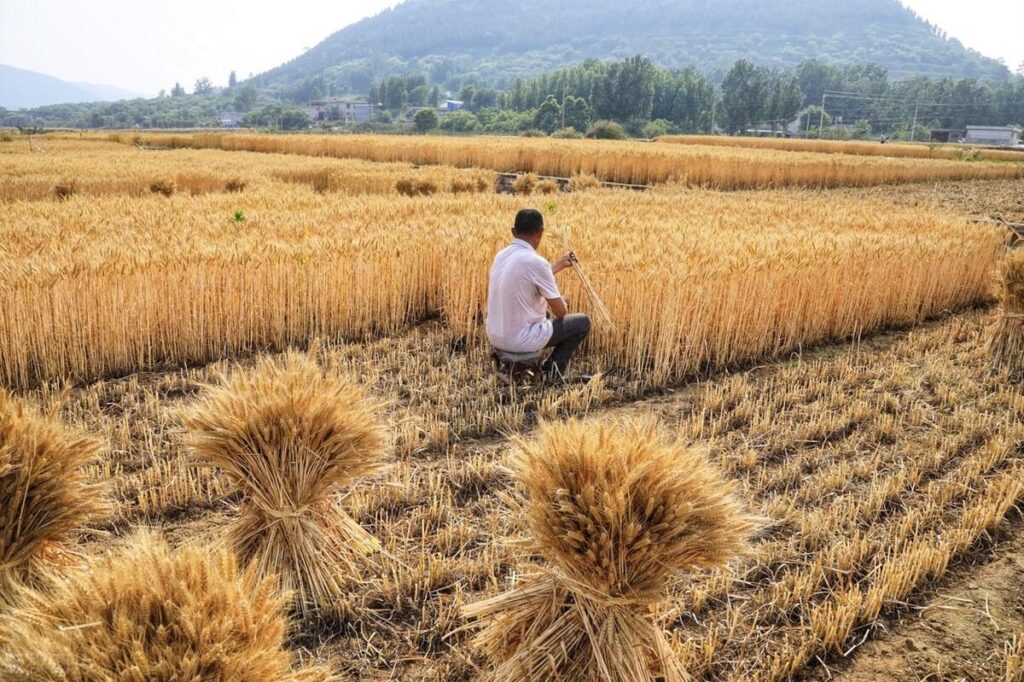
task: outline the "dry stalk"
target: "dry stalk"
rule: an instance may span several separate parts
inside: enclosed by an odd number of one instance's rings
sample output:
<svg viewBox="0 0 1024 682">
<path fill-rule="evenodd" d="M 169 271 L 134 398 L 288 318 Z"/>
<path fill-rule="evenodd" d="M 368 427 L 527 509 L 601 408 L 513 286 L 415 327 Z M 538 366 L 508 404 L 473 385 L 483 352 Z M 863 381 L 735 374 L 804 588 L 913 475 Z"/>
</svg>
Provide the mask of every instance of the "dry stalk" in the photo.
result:
<svg viewBox="0 0 1024 682">
<path fill-rule="evenodd" d="M 731 488 L 702 455 L 673 441 L 649 419 L 616 425 L 570 421 L 564 424 L 543 423 L 536 441 L 518 440 L 514 458 L 517 481 L 527 494 L 521 504 L 537 549 L 549 563 L 506 594 L 466 607 L 463 613 L 484 629 L 476 636 L 475 644 L 497 664 L 492 679 L 524 682 L 545 679 L 606 680 L 614 682 L 638 682 L 654 678 L 675 682 L 689 679 L 653 618 L 651 608 L 660 600 L 673 573 L 723 565 L 742 548 L 753 526 L 733 497 Z"/>
<path fill-rule="evenodd" d="M 380 547 L 379 542 L 346 514 L 331 495 L 335 489 L 376 471 L 382 464 L 385 439 L 377 414 L 380 404 L 368 398 L 363 389 L 350 379 L 323 373 L 313 359 L 291 353 L 282 361 L 263 360 L 253 371 L 237 373 L 209 391 L 207 398 L 184 415 L 196 466 L 219 468 L 243 493 L 238 519 L 230 532 L 231 542 L 245 563 L 254 566 L 261 577 L 278 576 L 282 588 L 294 592 L 302 614 L 337 614 L 347 585 L 358 578 L 361 570 Z"/>
<path fill-rule="evenodd" d="M 999 267 L 999 277 L 1001 288 L 1001 307 L 990 336 L 989 348 L 996 365 L 1009 371 L 1016 376 L 1024 371 L 1024 250 L 1017 249 L 1007 252 Z"/>
<path fill-rule="evenodd" d="M 100 442 L 88 435 L 68 429 L 54 419 L 43 415 L 20 400 L 0 391 L 0 602 L 10 595 L 12 586 L 23 582 L 34 583 L 39 569 L 61 561 L 61 544 L 70 540 L 89 523 L 102 517 L 108 510 L 105 486 L 95 483 L 87 468 L 94 464 L 100 451 Z"/>
<path fill-rule="evenodd" d="M 34 682 L 38 680 L 236 680 L 240 682 L 328 682 L 336 678 L 325 669 L 314 667 L 292 670 L 292 654 L 284 645 L 288 627 L 285 610 L 289 595 L 276 592 L 272 580 L 258 577 L 256 570 L 240 571 L 232 553 L 225 548 L 185 547 L 173 551 L 157 536 L 143 532 L 113 551 L 91 560 L 84 568 L 62 579 L 49 581 L 46 591 L 20 590 L 18 607 L 0 617 L 0 677 L 11 682 Z"/>
</svg>

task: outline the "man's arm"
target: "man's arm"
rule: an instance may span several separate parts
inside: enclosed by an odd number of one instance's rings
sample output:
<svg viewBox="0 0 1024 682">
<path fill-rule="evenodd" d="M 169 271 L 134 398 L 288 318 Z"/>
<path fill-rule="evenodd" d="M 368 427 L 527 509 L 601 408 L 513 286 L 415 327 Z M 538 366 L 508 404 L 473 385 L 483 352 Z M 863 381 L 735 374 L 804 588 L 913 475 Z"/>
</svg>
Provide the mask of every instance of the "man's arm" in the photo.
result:
<svg viewBox="0 0 1024 682">
<path fill-rule="evenodd" d="M 560 259 L 551 263 L 552 272 L 557 275 L 561 271 L 571 267 L 576 258 L 574 251 L 569 251 Z"/>
<path fill-rule="evenodd" d="M 550 264 L 539 257 L 531 267 L 531 278 L 541 296 L 545 299 L 553 316 L 560 319 L 568 315 L 568 307 L 559 290 L 554 277 L 554 264 Z"/>
<path fill-rule="evenodd" d="M 563 319 L 568 313 L 568 307 L 566 302 L 563 298 L 559 297 L 555 298 L 546 299 L 552 314 L 556 319 Z"/>
</svg>

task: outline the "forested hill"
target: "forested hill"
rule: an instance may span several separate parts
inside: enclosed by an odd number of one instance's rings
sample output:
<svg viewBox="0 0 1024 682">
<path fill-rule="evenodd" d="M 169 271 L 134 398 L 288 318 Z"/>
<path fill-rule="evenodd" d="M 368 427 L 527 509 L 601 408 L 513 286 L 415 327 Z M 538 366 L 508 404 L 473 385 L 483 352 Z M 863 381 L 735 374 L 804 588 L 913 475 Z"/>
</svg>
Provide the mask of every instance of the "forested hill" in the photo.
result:
<svg viewBox="0 0 1024 682">
<path fill-rule="evenodd" d="M 294 60 L 257 77 L 258 85 L 282 87 L 321 76 L 334 89 L 339 87 L 366 92 L 371 82 L 391 73 L 419 71 L 436 83 L 457 85 L 475 77 L 478 82 L 504 86 L 517 76 L 531 75 L 591 58 L 622 58 L 641 53 L 663 66 L 694 66 L 707 73 L 720 73 L 741 57 L 765 66 L 792 67 L 807 57 L 838 64 L 875 63 L 885 66 L 893 78 L 911 75 L 1005 78 L 1009 72 L 1001 63 L 970 50 L 921 19 L 896 0 L 633 0 L 410 0 L 339 31 Z"/>
</svg>

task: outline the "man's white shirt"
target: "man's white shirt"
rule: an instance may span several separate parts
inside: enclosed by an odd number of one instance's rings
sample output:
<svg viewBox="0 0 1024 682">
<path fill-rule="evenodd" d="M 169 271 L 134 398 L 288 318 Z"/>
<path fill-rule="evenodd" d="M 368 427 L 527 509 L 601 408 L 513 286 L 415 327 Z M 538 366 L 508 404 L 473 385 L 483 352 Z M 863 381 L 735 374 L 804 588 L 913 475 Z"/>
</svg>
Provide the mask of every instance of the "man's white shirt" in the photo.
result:
<svg viewBox="0 0 1024 682">
<path fill-rule="evenodd" d="M 548 307 L 547 299 L 561 298 L 550 264 L 526 241 L 517 239 L 497 254 L 490 272 L 486 327 L 489 340 L 495 348 L 511 353 L 528 353 L 538 351 L 546 346 L 552 335 L 552 324 L 546 315 Z"/>
</svg>

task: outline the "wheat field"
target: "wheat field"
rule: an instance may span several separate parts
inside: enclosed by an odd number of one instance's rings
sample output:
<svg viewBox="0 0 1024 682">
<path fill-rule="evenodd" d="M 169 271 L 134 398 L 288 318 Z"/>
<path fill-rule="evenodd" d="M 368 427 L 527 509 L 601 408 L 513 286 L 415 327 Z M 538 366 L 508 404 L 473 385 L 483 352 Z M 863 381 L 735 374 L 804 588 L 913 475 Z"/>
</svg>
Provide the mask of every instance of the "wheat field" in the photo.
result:
<svg viewBox="0 0 1024 682">
<path fill-rule="evenodd" d="M 645 193 L 600 188 L 525 197 L 474 188 L 494 171 L 223 149 L 142 150 L 100 138 L 43 138 L 47 159 L 0 143 L 0 164 L 25 181 L 0 204 L 0 388 L 0 466 L 0 577 L 15 585 L 0 603 L 0 678 L 35 679 L 41 670 L 101 671 L 114 656 L 158 677 L 185 660 L 214 679 L 379 680 L 604 679 L 790 680 L 835 678 L 856 670 L 859 646 L 934 606 L 934 595 L 1000 554 L 1000 539 L 1019 534 L 1024 493 L 1024 396 L 1010 366 L 993 360 L 990 337 L 1015 310 L 1003 228 L 967 220 L 971 210 L 1014 211 L 1019 179 L 881 189 L 716 191 L 667 184 Z M 596 328 L 572 372 L 596 375 L 589 383 L 526 385 L 498 380 L 481 330 L 487 270 L 520 206 L 540 207 L 548 223 L 542 254 L 555 258 L 571 241 L 615 324 Z M 975 649 L 928 671 L 965 679 L 1012 679 L 1020 670 L 1019 622 L 993 606 Z M 322 171 L 351 179 L 336 190 L 281 176 Z M 558 278 L 577 309 L 593 310 L 580 282 L 568 271 Z M 402 196 L 396 183 L 422 180 L 438 186 L 430 196 Z M 209 190 L 192 191 L 179 174 L 217 178 Z M 176 180 L 170 196 L 147 188 L 154 177 Z M 70 179 L 82 189 L 61 199 L 51 188 Z M 161 573 L 158 582 L 136 579 L 143 562 Z M 154 612 L 163 620 L 162 639 L 150 637 Z M 54 498 L 65 513 L 45 524 Z M 125 637 L 103 622 L 115 612 Z"/>
<path fill-rule="evenodd" d="M 524 138 L 477 137 L 464 139 L 447 137 L 266 135 L 201 133 L 172 135 L 148 134 L 139 136 L 142 142 L 162 146 L 280 153 L 389 162 L 401 161 L 424 165 L 435 164 L 466 168 L 486 168 L 503 172 L 521 172 L 564 177 L 587 173 L 606 181 L 631 184 L 657 184 L 671 181 L 689 186 L 729 190 L 793 187 L 827 188 L 845 186 L 866 186 L 942 180 L 1024 178 L 1024 165 L 993 163 L 967 163 L 949 160 L 874 158 L 750 149 L 608 141 L 582 141 Z M 122 133 L 113 137 L 127 143 L 132 137 Z"/>
<path fill-rule="evenodd" d="M 0 269 L 0 380 L 20 387 L 64 376 L 86 379 L 141 369 L 159 363 L 205 362 L 238 353 L 284 348 L 318 336 L 354 339 L 392 332 L 408 324 L 442 313 L 453 336 L 479 340 L 489 259 L 507 238 L 507 217 L 519 209 L 519 199 L 484 194 L 395 200 L 366 195 L 343 200 L 299 188 L 279 187 L 267 192 L 136 199 L 77 197 L 60 202 L 20 202 L 0 206 L 4 249 Z M 567 232 L 583 256 L 617 325 L 594 335 L 592 352 L 603 365 L 645 375 L 654 383 L 680 378 L 704 366 L 724 366 L 887 325 L 913 323 L 938 312 L 988 300 L 993 295 L 990 275 L 1003 235 L 994 227 L 978 227 L 950 215 L 895 210 L 857 200 L 824 203 L 807 195 L 694 193 L 637 195 L 606 191 L 559 197 L 549 212 L 552 237 L 544 250 L 549 256 L 559 250 L 557 231 Z M 566 281 L 568 295 L 588 307 L 576 281 Z M 233 219 L 243 205 L 245 219 Z"/>
<path fill-rule="evenodd" d="M 703 135 L 666 135 L 655 138 L 657 143 L 772 150 L 792 152 L 810 152 L 859 156 L 950 160 L 965 161 L 1007 161 L 1024 163 L 1024 154 L 1016 151 L 960 145 L 888 142 L 884 145 L 877 142 L 851 140 L 847 141 L 789 138 L 734 137 Z"/>
</svg>

